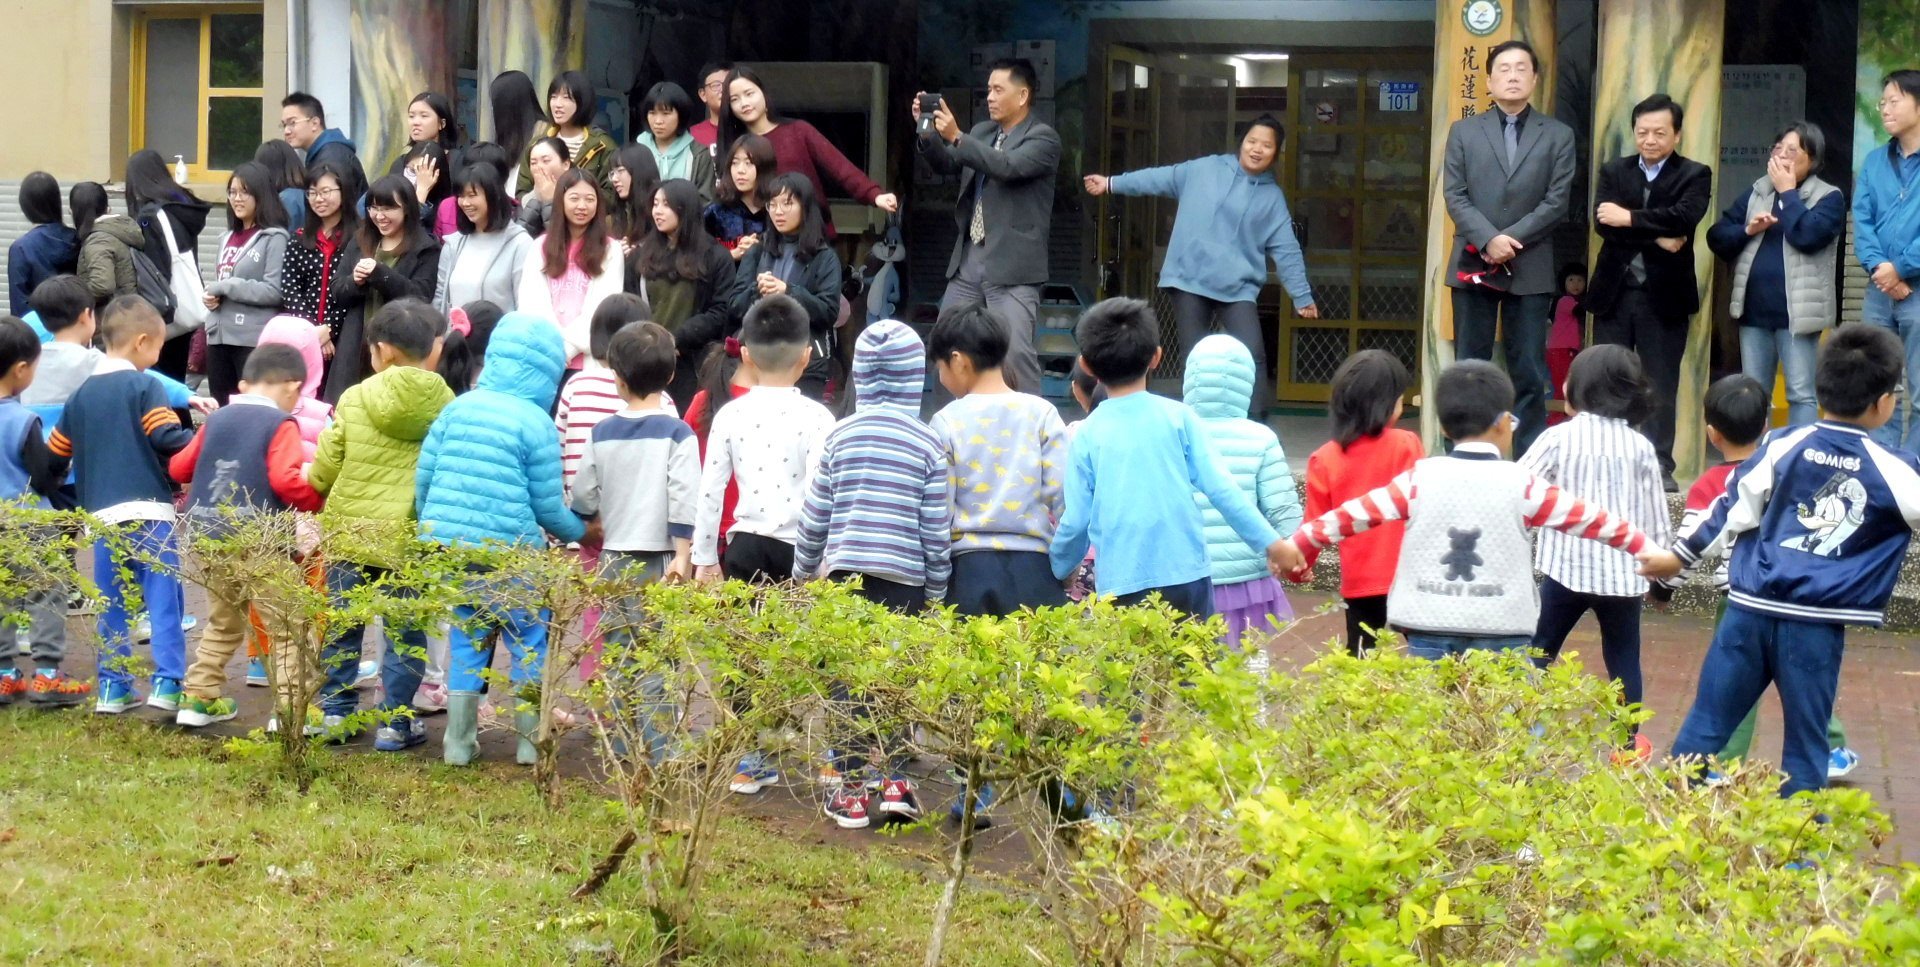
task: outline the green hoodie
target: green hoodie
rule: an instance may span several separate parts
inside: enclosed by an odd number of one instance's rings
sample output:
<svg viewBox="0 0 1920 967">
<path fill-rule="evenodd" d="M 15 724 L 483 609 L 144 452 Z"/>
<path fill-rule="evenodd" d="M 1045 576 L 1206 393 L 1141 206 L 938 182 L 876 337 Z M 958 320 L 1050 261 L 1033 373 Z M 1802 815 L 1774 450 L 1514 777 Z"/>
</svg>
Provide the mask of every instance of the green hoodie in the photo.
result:
<svg viewBox="0 0 1920 967">
<path fill-rule="evenodd" d="M 432 424 L 454 395 L 439 374 L 413 366 L 393 366 L 346 390 L 335 409 L 332 423 L 322 433 L 309 474 L 310 485 L 328 498 L 321 519 L 329 526 L 349 526 L 358 521 L 408 521 L 414 518 L 415 472 L 421 446 Z"/>
</svg>

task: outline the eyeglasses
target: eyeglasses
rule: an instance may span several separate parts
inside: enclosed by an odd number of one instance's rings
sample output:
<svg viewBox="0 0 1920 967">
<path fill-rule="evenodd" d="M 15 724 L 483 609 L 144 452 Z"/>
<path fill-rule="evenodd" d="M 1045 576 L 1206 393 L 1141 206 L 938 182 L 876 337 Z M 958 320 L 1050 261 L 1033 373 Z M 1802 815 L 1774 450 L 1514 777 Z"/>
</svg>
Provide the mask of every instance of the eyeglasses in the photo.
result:
<svg viewBox="0 0 1920 967">
<path fill-rule="evenodd" d="M 724 85 L 724 81 L 713 81 L 703 85 L 703 90 L 713 92 L 717 92 L 723 89 Z"/>
<path fill-rule="evenodd" d="M 322 198 L 331 195 L 337 195 L 341 193 L 340 187 L 317 187 L 307 189 L 307 197 L 312 198 Z"/>
<path fill-rule="evenodd" d="M 1517 434 L 1522 426 L 1521 420 L 1511 412 L 1505 414 L 1510 422 L 1510 426 L 1513 433 Z"/>
<path fill-rule="evenodd" d="M 293 118 L 282 119 L 279 126 L 282 131 L 291 130 L 302 122 L 313 120 L 311 117 L 297 117 Z"/>
</svg>

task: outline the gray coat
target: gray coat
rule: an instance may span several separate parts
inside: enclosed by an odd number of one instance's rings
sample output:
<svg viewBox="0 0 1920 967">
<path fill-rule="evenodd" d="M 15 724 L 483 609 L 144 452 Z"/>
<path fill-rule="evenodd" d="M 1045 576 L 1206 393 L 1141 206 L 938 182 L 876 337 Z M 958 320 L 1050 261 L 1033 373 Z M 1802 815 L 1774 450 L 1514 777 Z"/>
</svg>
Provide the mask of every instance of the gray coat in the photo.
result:
<svg viewBox="0 0 1920 967">
<path fill-rule="evenodd" d="M 984 187 L 985 250 L 984 279 L 988 285 L 1037 285 L 1048 280 L 1048 237 L 1062 143 L 1054 129 L 1030 116 L 1010 130 L 999 151 L 991 148 L 999 127 L 995 121 L 982 122 L 949 146 L 935 134 L 917 139 L 920 152 L 936 172 L 961 175 L 961 190 L 954 210 L 959 233 L 947 270 L 949 279 L 958 273 L 971 225 L 975 196 L 971 186 L 978 173 L 987 175 Z"/>
<path fill-rule="evenodd" d="M 1445 149 L 1443 196 L 1457 230 L 1445 282 L 1454 287 L 1469 287 L 1458 278 L 1460 256 L 1468 243 L 1483 251 L 1493 238 L 1504 233 L 1524 246 L 1512 262 L 1513 280 L 1509 291 L 1517 295 L 1550 294 L 1557 290 L 1556 267 L 1552 235 L 1569 211 L 1570 188 L 1575 171 L 1574 134 L 1569 126 L 1539 111 L 1529 109 L 1518 140 L 1516 161 L 1510 166 L 1504 145 L 1502 113 L 1497 109 L 1456 121 L 1449 128 Z"/>
<path fill-rule="evenodd" d="M 206 293 L 222 297 L 219 305 L 209 312 L 206 329 L 208 345 L 254 347 L 266 322 L 282 310 L 282 266 L 289 235 L 284 228 L 262 227 L 246 244 L 227 278 L 215 280 L 206 285 Z M 221 240 L 224 251 L 230 232 Z"/>
</svg>

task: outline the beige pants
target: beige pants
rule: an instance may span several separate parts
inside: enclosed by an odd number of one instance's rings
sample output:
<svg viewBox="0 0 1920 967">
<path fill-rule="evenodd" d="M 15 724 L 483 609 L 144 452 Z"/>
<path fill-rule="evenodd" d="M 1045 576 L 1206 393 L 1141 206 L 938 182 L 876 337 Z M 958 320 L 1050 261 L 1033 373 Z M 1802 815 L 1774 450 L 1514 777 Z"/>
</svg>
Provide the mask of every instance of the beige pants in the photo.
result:
<svg viewBox="0 0 1920 967">
<path fill-rule="evenodd" d="M 184 690 L 188 697 L 207 700 L 220 698 L 227 679 L 227 668 L 252 629 L 247 609 L 251 602 L 230 603 L 208 592 L 208 620 L 185 679 Z M 271 634 L 274 645 L 269 656 L 274 665 L 273 678 L 280 686 L 281 704 L 286 704 L 296 691 L 293 686 L 303 673 L 310 685 L 309 693 L 319 686 L 318 667 L 310 660 L 302 670 L 297 659 L 308 658 L 307 649 L 293 646 L 289 636 L 283 632 Z M 267 628 L 273 633 L 273 621 L 263 613 Z"/>
</svg>

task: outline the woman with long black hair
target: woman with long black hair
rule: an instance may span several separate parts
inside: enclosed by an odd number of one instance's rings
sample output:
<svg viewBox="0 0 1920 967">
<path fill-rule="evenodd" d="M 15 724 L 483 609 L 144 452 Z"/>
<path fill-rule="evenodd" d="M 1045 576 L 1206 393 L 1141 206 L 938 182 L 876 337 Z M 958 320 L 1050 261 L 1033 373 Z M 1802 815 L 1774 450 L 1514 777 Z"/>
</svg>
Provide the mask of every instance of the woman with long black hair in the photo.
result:
<svg viewBox="0 0 1920 967">
<path fill-rule="evenodd" d="M 801 174 L 809 181 L 815 206 L 819 209 L 825 238 L 830 241 L 837 237 L 827 199 L 823 176 L 851 197 L 890 213 L 898 212 L 898 198 L 886 192 L 806 121 L 785 118 L 775 111 L 765 84 L 753 70 L 743 66 L 732 71 L 727 78 L 728 111 L 722 118 L 719 155 L 731 157 L 733 144 L 746 133 L 761 135 L 774 145 L 777 171 Z"/>
<path fill-rule="evenodd" d="M 307 172 L 306 163 L 298 151 L 281 139 L 264 141 L 257 150 L 253 160 L 267 170 L 270 180 L 288 215 L 289 231 L 297 231 L 305 225 Z"/>
<path fill-rule="evenodd" d="M 106 189 L 98 183 L 84 180 L 70 190 L 69 205 L 74 218 L 76 235 L 81 239 L 75 272 L 87 285 L 96 305 L 96 312 L 118 295 L 137 293 L 137 275 L 131 252 L 143 244 L 143 238 L 137 224 L 126 215 L 111 211 Z"/>
<path fill-rule="evenodd" d="M 504 150 L 506 162 L 496 166 L 504 177 L 509 190 L 517 185 L 522 172 L 521 162 L 533 140 L 545 130 L 548 120 L 537 90 L 527 74 L 513 69 L 497 75 L 490 84 L 488 93 L 494 132 L 493 142 Z M 467 164 L 492 163 L 491 159 L 473 158 L 470 147 L 465 163 L 454 170 L 460 170 Z"/>
<path fill-rule="evenodd" d="M 584 169 L 572 168 L 562 174 L 555 188 L 552 220 L 539 244 L 530 247 L 520 277 L 516 309 L 549 320 L 557 326 L 567 349 L 569 371 L 583 368 L 590 343 L 590 322 L 601 301 L 624 290 L 626 261 L 619 245 L 609 238 L 603 196 L 598 183 Z"/>
<path fill-rule="evenodd" d="M 768 226 L 764 190 L 776 174 L 776 159 L 771 142 L 758 135 L 746 134 L 731 145 L 716 200 L 705 208 L 703 219 L 708 232 L 738 260 L 760 241 Z"/>
<path fill-rule="evenodd" d="M 13 242 L 8 251 L 8 275 L 11 313 L 22 317 L 32 310 L 27 299 L 38 284 L 53 276 L 72 272 L 76 263 L 79 240 L 64 221 L 61 205 L 60 186 L 51 174 L 36 170 L 25 177 L 19 189 L 19 205 L 23 215 L 33 227 Z"/>
<path fill-rule="evenodd" d="M 358 227 L 354 199 L 345 197 L 351 174 L 328 160 L 312 167 L 308 192 L 309 224 L 295 234 L 287 249 L 283 277 L 283 303 L 287 312 L 315 324 L 324 359 L 333 360 L 350 307 L 330 297 L 333 279 L 352 270 L 344 263 L 343 254 Z"/>
<path fill-rule="evenodd" d="M 329 304 L 343 306 L 345 312 L 323 395 L 328 402 L 336 402 L 347 389 L 370 376 L 370 364 L 364 339 L 364 323 L 386 303 L 407 297 L 431 302 L 437 282 L 441 242 L 423 227 L 416 192 L 403 176 L 389 175 L 375 182 L 366 196 L 366 216 L 339 259 L 341 270 L 332 276 Z"/>
<path fill-rule="evenodd" d="M 638 143 L 620 147 L 610 169 L 608 181 L 611 192 L 609 219 L 609 234 L 621 240 L 629 254 L 642 237 L 650 230 L 652 199 L 661 179 L 652 151 Z"/>
<path fill-rule="evenodd" d="M 408 146 L 389 167 L 389 174 L 398 174 L 413 163 L 416 147 L 430 142 L 439 145 L 444 155 L 451 155 L 456 151 L 459 141 L 459 132 L 452 105 L 447 96 L 431 91 L 426 91 L 416 95 L 409 104 L 405 115 L 408 134 Z"/>
<path fill-rule="evenodd" d="M 285 255 L 288 247 L 286 215 L 264 167 L 250 162 L 237 166 L 229 180 L 227 195 L 228 231 L 222 239 L 215 280 L 206 285 L 205 303 L 208 310 L 206 372 L 210 395 L 224 406 L 237 387 L 244 367 L 267 322 L 282 310 Z M 341 175 L 333 168 L 328 176 L 338 192 Z"/>
<path fill-rule="evenodd" d="M 436 308 L 445 315 L 450 309 L 484 299 L 509 312 L 517 308 L 521 277 L 529 251 L 538 251 L 538 245 L 514 217 L 512 199 L 507 195 L 500 172 L 489 163 L 470 163 L 455 176 L 454 187 L 459 232 L 444 239 L 434 299 Z"/>
<path fill-rule="evenodd" d="M 627 290 L 643 297 L 650 307 L 652 320 L 674 334 L 679 357 L 669 393 L 683 411 L 697 392 L 697 368 L 710 346 L 721 340 L 727 331 L 734 274 L 734 260 L 705 230 L 700 216 L 701 204 L 697 188 L 684 178 L 663 181 L 653 194 L 648 231 L 640 239 L 629 264 Z"/>
<path fill-rule="evenodd" d="M 742 257 L 737 268 L 730 306 L 731 327 L 738 328 L 755 302 L 767 296 L 786 294 L 801 305 L 809 317 L 812 358 L 797 386 L 812 399 L 823 400 L 829 375 L 833 330 L 839 318 L 842 269 L 838 256 L 827 243 L 824 222 L 809 179 L 795 171 L 777 175 L 766 188 L 770 230 L 764 240 Z"/>
<path fill-rule="evenodd" d="M 559 138 L 567 146 L 567 157 L 573 166 L 589 172 L 596 186 L 605 186 L 607 173 L 619 145 L 603 130 L 591 126 L 595 102 L 593 88 L 582 72 L 569 70 L 555 77 L 547 89 L 547 105 L 550 122 L 542 136 Z M 534 187 L 530 163 L 521 169 L 516 191 L 523 195 Z"/>
<path fill-rule="evenodd" d="M 156 267 L 171 280 L 172 262 L 170 251 L 180 251 L 199 270 L 197 259 L 198 236 L 205 227 L 211 208 L 174 181 L 168 165 L 157 151 L 145 148 L 129 157 L 126 170 L 126 193 L 129 211 L 141 228 L 144 236 L 143 251 Z M 188 360 L 191 349 L 191 331 L 182 331 L 177 324 L 171 327 L 155 369 L 181 382 L 187 378 Z M 171 248 L 164 239 L 162 231 L 172 238 Z"/>
</svg>

